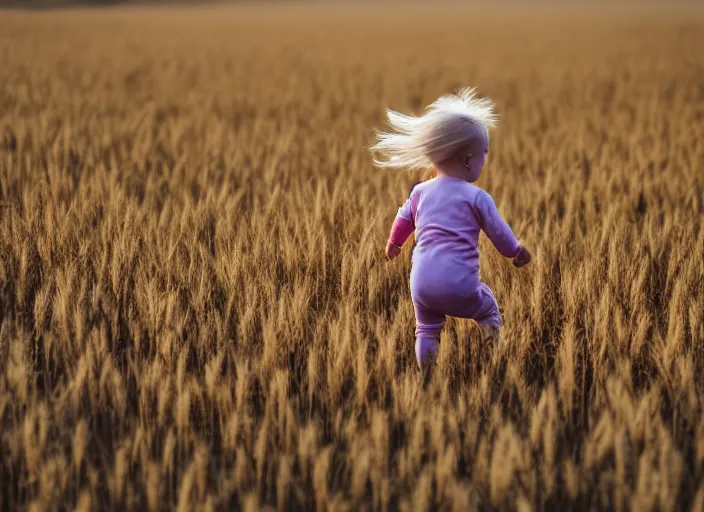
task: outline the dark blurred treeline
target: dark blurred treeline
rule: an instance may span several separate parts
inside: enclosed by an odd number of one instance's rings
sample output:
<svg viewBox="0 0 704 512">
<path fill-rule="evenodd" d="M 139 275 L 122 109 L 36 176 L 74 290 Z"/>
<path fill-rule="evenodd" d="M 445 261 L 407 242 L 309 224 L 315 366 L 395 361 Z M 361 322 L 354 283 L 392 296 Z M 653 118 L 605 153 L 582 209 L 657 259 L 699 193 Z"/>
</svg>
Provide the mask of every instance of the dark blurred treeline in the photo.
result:
<svg viewBox="0 0 704 512">
<path fill-rule="evenodd" d="M 132 5 L 166 4 L 171 3 L 177 4 L 194 3 L 202 4 L 209 3 L 224 3 L 228 1 L 234 2 L 239 0 L 208 0 L 204 1 L 172 0 L 0 0 L 0 8 L 7 7 L 33 9 L 69 7 L 94 6 L 98 7 L 103 6 Z"/>
</svg>

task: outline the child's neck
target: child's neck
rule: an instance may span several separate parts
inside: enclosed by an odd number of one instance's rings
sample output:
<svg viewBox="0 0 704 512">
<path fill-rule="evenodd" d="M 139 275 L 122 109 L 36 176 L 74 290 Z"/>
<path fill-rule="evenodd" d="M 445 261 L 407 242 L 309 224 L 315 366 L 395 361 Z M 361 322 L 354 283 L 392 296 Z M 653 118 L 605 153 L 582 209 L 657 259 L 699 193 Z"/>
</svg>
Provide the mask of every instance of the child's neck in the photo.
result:
<svg viewBox="0 0 704 512">
<path fill-rule="evenodd" d="M 437 177 L 450 177 L 464 180 L 469 182 L 467 175 L 467 170 L 463 168 L 456 168 L 452 166 L 440 168 L 441 167 L 435 166 Z"/>
</svg>

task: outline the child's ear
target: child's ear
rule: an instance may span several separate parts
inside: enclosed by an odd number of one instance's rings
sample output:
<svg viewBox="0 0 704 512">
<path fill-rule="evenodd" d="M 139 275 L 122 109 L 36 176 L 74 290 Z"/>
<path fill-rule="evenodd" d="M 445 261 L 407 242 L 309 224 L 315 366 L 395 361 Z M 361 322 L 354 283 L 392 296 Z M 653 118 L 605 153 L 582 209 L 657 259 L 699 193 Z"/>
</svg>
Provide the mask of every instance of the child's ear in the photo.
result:
<svg viewBox="0 0 704 512">
<path fill-rule="evenodd" d="M 473 157 L 472 153 L 468 153 L 464 158 L 464 162 L 463 163 L 465 167 L 469 169 L 471 160 Z"/>
</svg>

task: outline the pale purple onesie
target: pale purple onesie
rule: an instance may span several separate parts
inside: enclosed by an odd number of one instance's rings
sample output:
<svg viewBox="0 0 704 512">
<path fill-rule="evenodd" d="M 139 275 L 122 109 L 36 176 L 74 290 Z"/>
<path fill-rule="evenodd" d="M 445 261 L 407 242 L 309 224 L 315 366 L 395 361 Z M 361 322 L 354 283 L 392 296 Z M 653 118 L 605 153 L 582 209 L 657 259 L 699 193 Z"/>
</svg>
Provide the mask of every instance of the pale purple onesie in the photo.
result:
<svg viewBox="0 0 704 512">
<path fill-rule="evenodd" d="M 406 203 L 399 208 L 397 216 L 413 224 L 416 244 L 412 254 L 410 289 L 416 316 L 416 352 L 420 365 L 425 358 L 425 349 L 434 351 L 430 344 L 435 345 L 448 316 L 473 319 L 481 325 L 500 327 L 503 323 L 495 297 L 490 288 L 480 280 L 478 243 L 480 231 L 483 230 L 496 248 L 504 257 L 515 257 L 521 247 L 511 229 L 499 213 L 491 196 L 480 188 L 459 178 L 440 176 L 414 186 Z"/>
</svg>

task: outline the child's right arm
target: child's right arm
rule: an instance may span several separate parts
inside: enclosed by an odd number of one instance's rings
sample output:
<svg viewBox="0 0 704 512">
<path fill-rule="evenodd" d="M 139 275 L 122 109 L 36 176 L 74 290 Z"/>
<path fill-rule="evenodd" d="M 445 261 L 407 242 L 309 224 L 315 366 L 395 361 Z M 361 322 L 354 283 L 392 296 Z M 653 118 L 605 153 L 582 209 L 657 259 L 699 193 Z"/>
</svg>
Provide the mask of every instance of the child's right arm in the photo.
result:
<svg viewBox="0 0 704 512">
<path fill-rule="evenodd" d="M 514 259 L 514 265 L 518 267 L 522 266 L 530 261 L 530 255 L 526 249 L 520 245 L 510 227 L 500 215 L 493 199 L 488 193 L 481 191 L 478 196 L 476 202 L 481 227 L 498 251 L 505 257 Z"/>
<path fill-rule="evenodd" d="M 388 259 L 393 260 L 400 252 L 402 247 L 405 242 L 413 232 L 415 228 L 412 222 L 398 215 L 395 219 L 389 238 L 387 242 L 386 253 Z"/>
<path fill-rule="evenodd" d="M 399 209 L 393 224 L 386 248 L 386 255 L 389 260 L 393 260 L 399 254 L 404 243 L 414 231 L 415 227 L 412 210 L 412 197 L 416 184 L 412 187 L 408 198 L 404 204 Z"/>
</svg>

